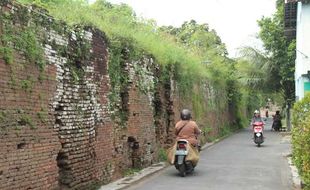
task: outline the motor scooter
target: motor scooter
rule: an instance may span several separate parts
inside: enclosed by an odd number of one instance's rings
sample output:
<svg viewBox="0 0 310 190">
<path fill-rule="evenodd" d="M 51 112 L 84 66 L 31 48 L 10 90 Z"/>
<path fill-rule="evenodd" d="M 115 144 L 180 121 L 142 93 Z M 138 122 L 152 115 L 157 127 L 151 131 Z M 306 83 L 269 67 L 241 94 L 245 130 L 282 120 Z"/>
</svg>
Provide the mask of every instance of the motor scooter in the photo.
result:
<svg viewBox="0 0 310 190">
<path fill-rule="evenodd" d="M 256 143 L 259 148 L 264 141 L 263 131 L 264 127 L 264 123 L 262 122 L 254 122 L 252 125 L 253 127 L 254 141 L 255 145 Z"/>
<path fill-rule="evenodd" d="M 186 175 L 187 174 L 193 172 L 196 165 L 196 164 L 191 161 L 187 161 L 186 157 L 190 155 L 189 154 L 190 145 L 188 141 L 184 139 L 181 139 L 177 141 L 177 143 L 175 155 L 175 159 L 174 163 L 175 167 L 179 172 L 182 177 L 185 177 Z"/>
</svg>

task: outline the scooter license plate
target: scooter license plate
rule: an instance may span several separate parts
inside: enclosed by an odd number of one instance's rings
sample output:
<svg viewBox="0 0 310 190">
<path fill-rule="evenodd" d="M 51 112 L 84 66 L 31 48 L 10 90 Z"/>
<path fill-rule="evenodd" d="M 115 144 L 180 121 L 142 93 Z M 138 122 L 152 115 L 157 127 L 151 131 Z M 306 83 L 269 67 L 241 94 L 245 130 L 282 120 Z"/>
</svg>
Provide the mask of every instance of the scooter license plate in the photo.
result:
<svg viewBox="0 0 310 190">
<path fill-rule="evenodd" d="M 258 127 L 255 127 L 254 130 L 255 133 L 259 133 L 262 132 L 262 128 Z"/>
<path fill-rule="evenodd" d="M 175 156 L 176 155 L 187 155 L 187 151 L 183 150 L 176 150 Z"/>
</svg>

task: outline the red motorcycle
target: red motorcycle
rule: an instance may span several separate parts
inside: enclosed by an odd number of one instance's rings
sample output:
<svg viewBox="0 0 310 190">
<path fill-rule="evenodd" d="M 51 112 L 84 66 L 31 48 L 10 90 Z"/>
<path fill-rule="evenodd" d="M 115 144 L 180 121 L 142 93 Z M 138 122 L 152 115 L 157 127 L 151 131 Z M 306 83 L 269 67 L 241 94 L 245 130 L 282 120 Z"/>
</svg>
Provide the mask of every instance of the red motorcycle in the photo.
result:
<svg viewBox="0 0 310 190">
<path fill-rule="evenodd" d="M 264 141 L 263 131 L 264 127 L 264 123 L 262 122 L 254 122 L 252 126 L 253 126 L 254 138 L 254 143 L 257 144 L 257 145 L 259 148 Z"/>
</svg>

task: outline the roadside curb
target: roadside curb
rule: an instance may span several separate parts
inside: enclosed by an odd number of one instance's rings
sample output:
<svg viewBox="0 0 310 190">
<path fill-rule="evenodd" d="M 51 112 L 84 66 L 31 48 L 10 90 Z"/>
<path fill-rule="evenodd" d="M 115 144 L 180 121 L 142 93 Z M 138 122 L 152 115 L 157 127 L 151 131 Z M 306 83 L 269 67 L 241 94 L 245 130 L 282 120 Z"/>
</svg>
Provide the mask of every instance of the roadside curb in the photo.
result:
<svg viewBox="0 0 310 190">
<path fill-rule="evenodd" d="M 167 167 L 169 165 L 165 162 L 161 162 L 156 164 L 150 166 L 150 167 L 145 168 L 138 172 L 130 176 L 125 177 L 113 182 L 106 185 L 100 187 L 99 190 L 119 190 L 124 189 L 128 187 L 132 184 L 142 180 L 143 179 L 163 169 Z"/>
<path fill-rule="evenodd" d="M 294 189 L 295 190 L 301 190 L 302 188 L 301 184 L 302 184 L 301 178 L 300 178 L 297 167 L 293 164 L 292 158 L 292 154 L 291 150 L 288 152 L 283 154 L 284 158 L 285 156 L 287 160 L 289 165 L 290 171 L 292 177 L 292 181 Z M 287 131 L 285 132 L 281 132 L 280 134 L 282 137 L 282 142 L 287 142 L 291 143 L 291 132 L 287 132 Z"/>
<path fill-rule="evenodd" d="M 292 162 L 292 160 L 290 156 L 288 155 L 287 157 L 288 161 L 292 176 L 293 182 L 293 183 L 295 190 L 299 190 L 303 189 L 301 187 L 301 181 L 300 177 L 298 173 L 298 171 L 296 167 Z"/>
</svg>

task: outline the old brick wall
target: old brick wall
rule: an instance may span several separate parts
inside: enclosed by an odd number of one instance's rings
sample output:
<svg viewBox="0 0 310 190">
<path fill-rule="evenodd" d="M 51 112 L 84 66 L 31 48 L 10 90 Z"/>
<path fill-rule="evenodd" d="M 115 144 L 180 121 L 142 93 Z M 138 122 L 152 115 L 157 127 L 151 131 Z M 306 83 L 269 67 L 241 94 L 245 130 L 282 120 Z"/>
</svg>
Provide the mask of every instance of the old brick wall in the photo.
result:
<svg viewBox="0 0 310 190">
<path fill-rule="evenodd" d="M 107 70 L 107 47 L 104 35 L 97 30 L 89 29 L 71 28 L 43 14 L 40 10 L 22 6 L 15 3 L 1 2 L 1 47 L 0 70 L 1 74 L 0 93 L 0 128 L 0 189 L 65 189 L 69 188 L 82 189 L 97 181 L 108 181 L 112 179 L 114 174 L 113 153 L 113 125 L 109 117 L 107 104 L 108 100 L 107 95 L 109 88 L 109 78 Z M 27 48 L 36 48 L 41 50 L 45 65 L 43 69 L 39 67 L 37 59 L 28 59 L 31 52 L 24 50 Z M 15 37 L 23 34 L 27 32 L 27 40 L 34 35 L 40 47 L 30 47 L 33 43 L 24 41 L 25 39 Z M 19 43 L 25 45 L 20 47 Z M 8 44 L 6 38 L 10 40 Z M 78 55 L 78 51 L 83 53 Z M 8 49 L 12 54 L 8 53 Z"/>
<path fill-rule="evenodd" d="M 40 82 L 35 81 L 31 92 L 27 92 L 18 86 L 11 86 L 12 78 L 11 66 L 6 65 L 3 60 L 0 60 L 0 74 L 1 78 L 0 91 L 0 110 L 1 114 L 0 149 L 0 189 L 17 189 L 28 188 L 39 189 L 43 187 L 50 189 L 57 187 L 58 183 L 58 172 L 56 159 L 58 151 L 60 150 L 60 144 L 58 138 L 58 129 L 53 128 L 54 119 L 52 115 L 46 113 L 44 120 L 38 116 L 44 110 L 48 110 L 49 100 L 53 95 L 45 92 L 55 90 L 55 80 L 49 79 Z M 15 68 L 15 72 L 14 81 L 19 82 L 25 80 L 29 76 L 38 77 L 39 73 L 35 66 L 30 65 L 23 68 Z M 47 66 L 46 71 L 52 77 L 55 73 L 55 68 Z"/>
<path fill-rule="evenodd" d="M 155 112 L 153 107 L 155 83 L 158 78 L 154 71 L 159 69 L 151 58 L 143 57 L 137 63 L 127 60 L 125 70 L 130 78 L 125 103 L 128 116 L 124 124 L 120 125 L 116 117 L 113 121 L 109 112 L 109 102 L 110 84 L 108 72 L 108 49 L 104 34 L 96 29 L 73 28 L 53 19 L 40 10 L 10 2 L 1 2 L 1 27 L 2 41 L 1 48 L 8 48 L 12 54 L 1 51 L 0 62 L 1 77 L 0 98 L 1 128 L 0 189 L 16 189 L 20 188 L 39 189 L 87 189 L 93 182 L 101 182 L 106 183 L 117 178 L 122 177 L 125 171 L 131 168 L 140 168 L 148 166 L 158 161 L 158 148 L 160 144 L 157 140 L 156 127 L 154 116 Z M 24 29 L 28 29 L 35 38 L 38 47 L 33 47 L 41 50 L 42 56 L 45 65 L 42 69 L 38 64 L 36 59 L 29 60 L 27 51 L 22 49 L 34 44 L 28 44 L 19 49 L 16 44 L 25 39 L 11 39 L 9 43 L 3 39 L 7 37 L 20 35 Z M 156 119 L 160 120 L 166 116 L 162 115 Z M 165 95 L 158 100 L 165 101 Z"/>
<path fill-rule="evenodd" d="M 114 159 L 116 167 L 115 177 L 119 177 L 131 168 L 141 168 L 146 167 L 158 161 L 158 148 L 159 144 L 156 140 L 155 122 L 154 117 L 154 104 L 153 106 L 154 96 L 155 82 L 157 78 L 154 73 L 156 65 L 151 58 L 143 57 L 137 61 L 133 61 L 127 58 L 131 51 L 124 51 L 124 58 L 123 62 L 125 74 L 128 78 L 125 90 L 119 95 L 121 107 L 120 108 L 126 116 L 120 124 L 114 124 L 114 135 L 115 157 Z"/>
<path fill-rule="evenodd" d="M 9 64 L 5 63 L 4 59 L 0 59 L 0 128 L 0 189 L 41 189 L 44 187 L 52 189 L 58 186 L 58 171 L 56 158 L 61 146 L 58 139 L 58 129 L 54 127 L 54 116 L 48 112 L 50 100 L 53 96 L 52 92 L 56 90 L 56 68 L 49 64 L 45 69 L 45 76 L 50 76 L 43 79 L 38 67 L 28 61 L 23 54 L 14 50 L 14 62 Z M 18 10 L 18 7 L 6 6 L 1 6 L 1 18 L 3 13 L 8 13 Z M 0 34 L 3 40 L 5 27 L 2 22 Z M 13 24 L 20 25 L 17 19 Z"/>
<path fill-rule="evenodd" d="M 155 78 L 153 70 L 155 69 L 155 65 L 152 59 L 144 58 L 139 62 L 137 62 L 129 66 L 130 67 L 129 72 L 131 73 L 130 80 L 131 84 L 129 88 L 129 102 L 128 100 L 129 107 L 128 132 L 127 131 L 128 136 L 135 138 L 136 143 L 139 143 L 139 148 L 134 150 L 132 156 L 132 163 L 134 167 L 145 167 L 151 165 L 157 158 L 157 148 L 159 144 L 157 144 L 156 139 L 154 121 L 154 112 L 153 108 L 154 94 L 155 83 L 154 85 Z"/>
</svg>

